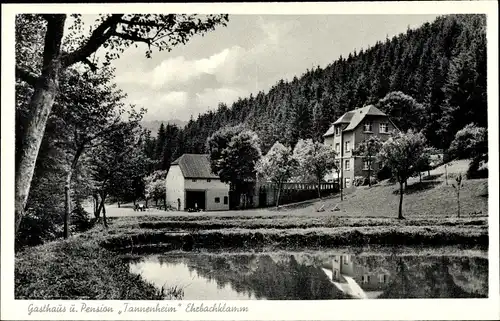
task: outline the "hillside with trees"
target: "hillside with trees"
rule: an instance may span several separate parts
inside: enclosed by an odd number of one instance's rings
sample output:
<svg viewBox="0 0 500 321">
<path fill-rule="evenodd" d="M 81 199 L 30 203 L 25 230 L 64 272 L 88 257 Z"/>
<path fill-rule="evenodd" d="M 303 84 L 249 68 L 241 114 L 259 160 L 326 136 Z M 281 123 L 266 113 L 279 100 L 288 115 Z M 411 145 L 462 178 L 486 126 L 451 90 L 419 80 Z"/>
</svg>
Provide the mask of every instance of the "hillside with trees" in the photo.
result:
<svg viewBox="0 0 500 321">
<path fill-rule="evenodd" d="M 346 111 L 369 104 L 374 104 L 389 115 L 401 129 L 422 132 L 427 143 L 431 147 L 449 151 L 451 157 L 474 158 L 474 167 L 479 171 L 487 160 L 487 141 L 486 48 L 485 15 L 450 15 L 441 17 L 416 29 L 380 42 L 369 48 L 339 58 L 324 68 L 317 67 L 290 81 L 280 80 L 267 92 L 261 92 L 239 99 L 230 106 L 220 103 L 218 108 L 192 119 L 183 127 L 170 123 L 161 124 L 158 131 L 140 130 L 145 110 L 131 107 L 131 114 L 125 113 L 124 94 L 114 85 L 114 69 L 107 66 L 96 71 L 88 65 L 82 70 L 68 66 L 57 76 L 61 84 L 52 103 L 47 102 L 50 112 L 41 136 L 40 145 L 33 168 L 33 180 L 26 196 L 26 206 L 16 214 L 23 219 L 18 237 L 25 244 L 34 244 L 79 230 L 78 221 L 81 215 L 83 225 L 88 223 L 81 205 L 89 198 L 93 200 L 93 220 L 106 222 L 105 201 L 132 202 L 141 199 L 162 201 L 160 183 L 173 160 L 185 153 L 207 153 L 211 151 L 208 139 L 222 129 L 233 127 L 253 134 L 237 140 L 244 147 L 249 140 L 259 156 L 268 154 L 277 141 L 285 150 L 294 151 L 301 140 L 314 144 L 323 140 L 322 136 L 331 124 Z M 27 152 L 37 148 L 28 134 L 33 110 L 30 106 L 35 90 L 30 77 L 21 72 L 23 68 L 39 74 L 43 68 L 44 35 L 52 18 L 21 14 L 16 21 L 16 55 L 19 69 L 16 81 L 16 162 L 18 171 Z M 211 30 L 224 19 L 216 17 L 199 26 L 201 31 Z M 249 179 L 228 170 L 227 181 L 248 183 Z M 309 158 L 299 158 L 310 167 L 313 153 L 308 151 Z M 15 183 L 26 183 L 30 175 L 25 175 Z M 113 55 L 107 62 L 118 58 Z M 467 176 L 477 175 L 472 171 Z M 308 176 L 320 175 L 312 172 Z"/>
<path fill-rule="evenodd" d="M 479 127 L 487 127 L 486 60 L 486 19 L 484 15 L 450 15 L 440 17 L 431 23 L 426 23 L 416 30 L 408 29 L 406 33 L 378 42 L 372 47 L 351 53 L 346 57 L 340 57 L 325 68 L 317 67 L 290 81 L 280 80 L 267 92 L 261 92 L 239 99 L 230 106 L 222 103 L 215 109 L 190 120 L 185 127 L 171 130 L 174 136 L 161 137 L 157 142 L 152 132 L 150 144 L 157 145 L 163 141 L 172 144 L 172 149 L 163 144 L 166 156 L 156 155 L 156 159 L 165 158 L 172 160 L 184 153 L 207 153 L 206 139 L 219 129 L 226 126 L 243 125 L 257 133 L 261 142 L 261 153 L 265 154 L 277 140 L 293 148 L 300 138 L 322 141 L 322 136 L 331 124 L 346 111 L 369 104 L 374 104 L 405 128 L 423 132 L 427 141 L 432 147 L 447 150 L 456 133 L 470 123 L 475 123 Z M 168 163 L 164 162 L 162 169 L 168 169 Z M 394 100 L 400 102 L 398 106 L 394 106 Z"/>
</svg>

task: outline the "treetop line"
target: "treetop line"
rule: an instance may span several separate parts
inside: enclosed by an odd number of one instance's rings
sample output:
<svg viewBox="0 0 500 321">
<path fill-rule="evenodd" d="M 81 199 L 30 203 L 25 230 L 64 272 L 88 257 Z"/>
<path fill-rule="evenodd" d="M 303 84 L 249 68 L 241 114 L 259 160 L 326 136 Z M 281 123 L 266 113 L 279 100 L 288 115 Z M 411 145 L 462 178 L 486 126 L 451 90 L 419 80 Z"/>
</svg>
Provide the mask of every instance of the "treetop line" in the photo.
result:
<svg viewBox="0 0 500 321">
<path fill-rule="evenodd" d="M 286 163 L 296 148 L 306 150 L 299 165 L 318 169 L 312 176 L 318 177 L 335 164 L 327 164 L 329 157 L 309 157 L 315 153 L 322 155 L 320 144 L 323 135 L 331 124 L 345 112 L 367 104 L 374 104 L 394 121 L 403 132 L 410 130 L 428 145 L 446 152 L 453 145 L 452 151 L 463 142 L 452 143 L 462 129 L 461 137 L 474 137 L 474 142 L 484 142 L 487 123 L 485 15 L 448 15 L 368 48 L 340 58 L 324 68 L 314 68 L 288 82 L 280 80 L 266 93 L 262 92 L 239 99 L 230 106 L 220 103 L 217 109 L 190 120 L 184 128 L 169 124 L 160 127 L 156 137 L 141 129 L 140 124 L 145 111 L 133 109 L 127 120 L 123 115 L 125 94 L 116 87 L 112 68 L 108 64 L 130 46 L 139 42 L 147 44 L 146 57 L 150 57 L 153 49 L 166 50 L 185 43 L 195 34 L 202 34 L 226 25 L 228 15 L 211 15 L 201 18 L 195 15 L 103 15 L 87 37 L 63 37 L 66 15 L 17 15 L 16 24 L 16 233 L 20 229 L 23 218 L 28 217 L 27 225 L 34 224 L 36 213 L 47 213 L 56 224 L 63 223 L 65 235 L 69 234 L 69 218 L 78 206 L 72 206 L 90 194 L 95 200 L 95 216 L 105 215 L 104 202 L 108 197 L 130 199 L 139 194 L 158 195 L 162 193 L 160 186 L 150 185 L 164 176 L 172 161 L 185 153 L 205 153 L 218 150 L 224 155 L 226 163 L 218 162 L 214 168 L 222 176 L 241 181 L 259 173 L 281 184 L 292 176 Z M 237 157 L 227 157 L 223 143 L 234 139 L 233 143 L 245 149 L 256 168 L 234 162 Z M 107 52 L 102 67 L 88 59 L 99 47 Z M 70 30 L 78 31 L 82 24 L 79 15 L 72 15 L 74 22 Z M 272 161 L 282 161 L 280 173 L 271 173 Z M 227 137 L 220 133 L 235 126 L 244 128 Z M 57 186 L 51 200 L 43 200 L 51 186 Z M 70 67 L 80 62 L 86 67 L 83 74 Z M 62 223 L 57 218 L 60 209 L 64 214 Z M 231 173 L 230 167 L 240 168 L 238 173 Z M 476 159 L 483 157 L 484 152 L 477 152 Z M 415 144 L 422 153 L 424 144 Z M 219 134 L 222 138 L 214 143 Z"/>
</svg>

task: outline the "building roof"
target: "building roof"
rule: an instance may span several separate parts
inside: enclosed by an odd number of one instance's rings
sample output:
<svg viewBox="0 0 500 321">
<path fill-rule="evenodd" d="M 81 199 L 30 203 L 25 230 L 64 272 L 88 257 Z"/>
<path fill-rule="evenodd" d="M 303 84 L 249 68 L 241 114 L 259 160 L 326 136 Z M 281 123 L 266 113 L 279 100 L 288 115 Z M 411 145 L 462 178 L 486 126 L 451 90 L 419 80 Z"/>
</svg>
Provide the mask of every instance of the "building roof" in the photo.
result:
<svg viewBox="0 0 500 321">
<path fill-rule="evenodd" d="M 334 135 L 334 126 L 340 124 L 346 123 L 349 125 L 342 131 L 349 131 L 355 129 L 363 120 L 367 115 L 374 116 L 388 116 L 373 105 L 369 105 L 364 107 L 352 110 L 345 113 L 336 121 L 333 124 L 323 136 L 326 137 Z"/>
<path fill-rule="evenodd" d="M 172 165 L 179 165 L 183 175 L 186 178 L 202 178 L 219 179 L 219 176 L 211 172 L 210 159 L 208 154 L 184 154 L 170 164 Z"/>
</svg>

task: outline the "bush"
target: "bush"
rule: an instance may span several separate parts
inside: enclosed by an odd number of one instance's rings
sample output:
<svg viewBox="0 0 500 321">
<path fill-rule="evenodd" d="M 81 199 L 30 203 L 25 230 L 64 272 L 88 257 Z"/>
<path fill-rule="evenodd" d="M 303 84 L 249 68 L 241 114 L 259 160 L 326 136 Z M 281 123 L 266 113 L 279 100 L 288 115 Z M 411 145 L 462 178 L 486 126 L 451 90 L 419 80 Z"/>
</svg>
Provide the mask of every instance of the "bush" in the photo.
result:
<svg viewBox="0 0 500 321">
<path fill-rule="evenodd" d="M 471 179 L 486 178 L 488 177 L 488 170 L 487 159 L 484 158 L 486 157 L 475 157 L 471 162 L 467 171 L 466 175 L 467 179 Z"/>
<path fill-rule="evenodd" d="M 450 145 L 448 152 L 450 157 L 455 158 L 461 159 L 474 158 L 487 152 L 487 132 L 486 128 L 478 127 L 473 124 L 469 124 L 462 129 L 456 133 L 455 138 Z"/>
<path fill-rule="evenodd" d="M 77 232 L 83 232 L 89 230 L 94 225 L 95 221 L 95 220 L 90 218 L 90 214 L 83 209 L 82 205 L 78 202 L 77 203 L 75 207 L 75 208 L 72 212 L 71 219 L 71 223 L 72 231 Z"/>
<path fill-rule="evenodd" d="M 372 184 L 371 185 L 377 184 L 378 182 L 378 180 L 374 177 L 370 177 L 370 184 L 369 184 L 368 179 L 366 176 L 363 184 L 364 186 L 368 185 Z"/>
<path fill-rule="evenodd" d="M 376 177 L 378 181 L 379 181 L 391 178 L 392 176 L 392 174 L 391 169 L 385 166 L 377 172 Z"/>
<path fill-rule="evenodd" d="M 364 176 L 356 176 L 355 178 L 354 176 L 353 185 L 356 186 L 366 186 L 370 185 L 368 179 L 368 177 Z M 370 177 L 371 185 L 378 183 L 378 180 L 374 177 Z"/>
<path fill-rule="evenodd" d="M 365 177 L 361 176 L 355 176 L 353 182 L 353 186 L 362 186 L 365 180 Z"/>
<path fill-rule="evenodd" d="M 42 208 L 28 208 L 23 218 L 18 232 L 16 235 L 16 250 L 25 246 L 33 246 L 42 244 L 46 241 L 56 239 L 62 235 L 62 231 L 60 223 L 62 215 L 62 213 Z"/>
</svg>

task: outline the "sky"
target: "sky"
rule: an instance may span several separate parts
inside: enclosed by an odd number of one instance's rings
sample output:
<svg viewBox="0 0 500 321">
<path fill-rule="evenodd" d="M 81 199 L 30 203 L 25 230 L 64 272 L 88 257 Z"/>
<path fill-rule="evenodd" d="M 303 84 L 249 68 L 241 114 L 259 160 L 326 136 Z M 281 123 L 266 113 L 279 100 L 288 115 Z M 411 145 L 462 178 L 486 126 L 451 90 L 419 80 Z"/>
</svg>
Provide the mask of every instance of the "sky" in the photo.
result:
<svg viewBox="0 0 500 321">
<path fill-rule="evenodd" d="M 219 27 L 203 36 L 194 36 L 187 44 L 176 47 L 170 52 L 154 52 L 151 59 L 145 57 L 145 46 L 128 48 L 121 57 L 113 62 L 116 72 L 116 83 L 128 96 L 126 102 L 149 110 L 143 120 L 170 120 L 177 119 L 185 121 L 211 109 L 216 109 L 220 101 L 229 105 L 240 97 L 246 97 L 261 90 L 267 92 L 279 79 L 290 80 L 295 76 L 299 77 L 308 69 L 319 66 L 324 67 L 336 60 L 341 55 L 346 56 L 355 50 L 366 49 L 377 42 L 405 32 L 408 27 L 416 28 L 426 22 L 432 22 L 438 15 L 230 15 L 227 27 Z M 95 16 L 89 15 L 83 18 L 87 25 L 94 21 Z"/>
</svg>

